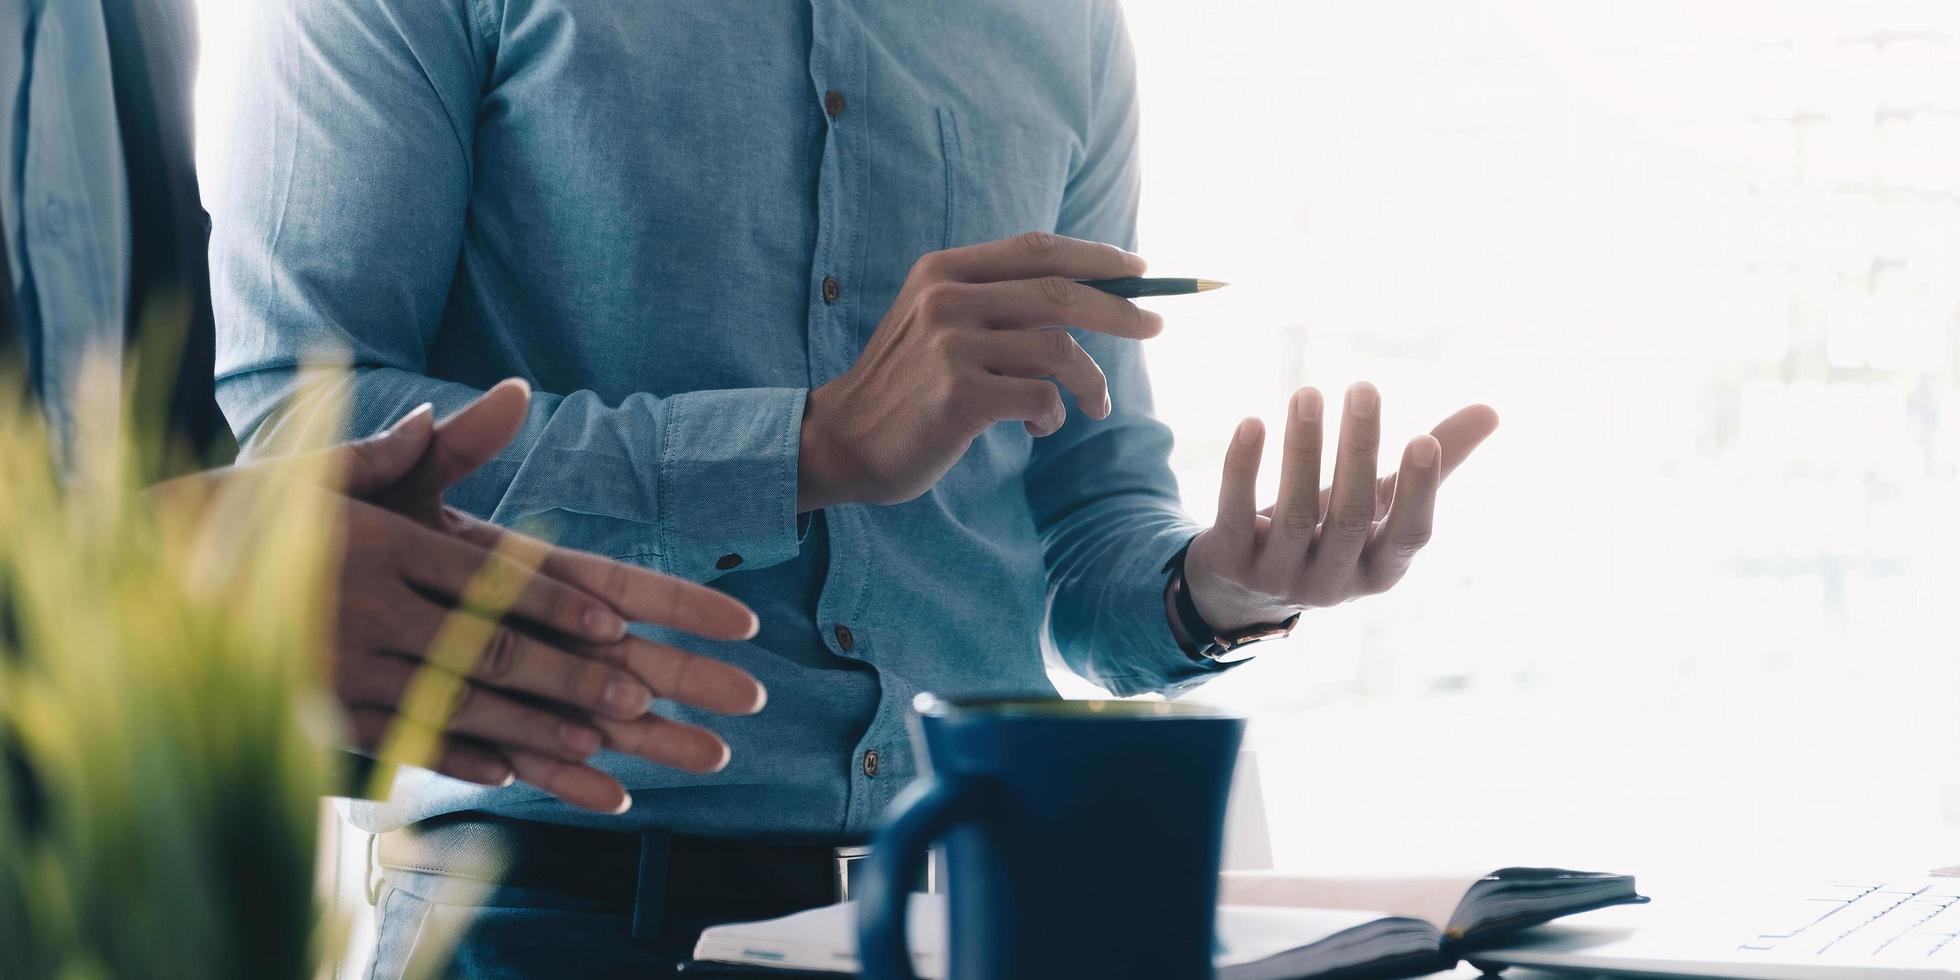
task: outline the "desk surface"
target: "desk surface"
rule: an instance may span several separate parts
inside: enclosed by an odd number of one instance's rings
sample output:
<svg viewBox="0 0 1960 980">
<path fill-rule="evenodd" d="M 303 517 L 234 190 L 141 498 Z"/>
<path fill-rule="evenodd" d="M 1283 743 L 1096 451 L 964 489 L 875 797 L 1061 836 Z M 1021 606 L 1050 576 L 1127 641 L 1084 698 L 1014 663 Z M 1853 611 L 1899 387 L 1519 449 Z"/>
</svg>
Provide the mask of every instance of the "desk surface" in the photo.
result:
<svg viewBox="0 0 1960 980">
<path fill-rule="evenodd" d="M 1585 980 L 1584 977 L 1570 973 L 1556 973 L 1532 969 L 1515 968 L 1505 970 L 1501 975 L 1508 980 Z M 1448 980 L 1471 980 L 1485 975 L 1467 964 L 1463 964 L 1451 971 L 1430 975 L 1437 978 L 1448 978 Z"/>
<path fill-rule="evenodd" d="M 1501 975 L 1509 980 L 1576 980 L 1573 974 L 1555 973 L 1538 970 L 1508 969 Z M 1468 980 L 1485 976 L 1481 972 L 1467 964 L 1462 964 L 1453 970 L 1430 975 L 1436 978 L 1448 978 L 1448 980 Z"/>
</svg>

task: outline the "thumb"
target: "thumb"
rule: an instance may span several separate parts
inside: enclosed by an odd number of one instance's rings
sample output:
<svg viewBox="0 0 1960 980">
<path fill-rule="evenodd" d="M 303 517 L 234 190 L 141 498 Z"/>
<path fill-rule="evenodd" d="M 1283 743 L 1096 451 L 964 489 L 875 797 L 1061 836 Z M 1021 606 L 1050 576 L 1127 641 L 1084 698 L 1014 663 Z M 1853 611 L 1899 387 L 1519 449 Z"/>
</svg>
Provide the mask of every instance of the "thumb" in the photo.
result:
<svg viewBox="0 0 1960 980">
<path fill-rule="evenodd" d="M 423 403 L 379 435 L 350 443 L 327 452 L 340 455 L 347 493 L 357 496 L 375 493 L 395 483 L 409 473 L 424 456 L 435 433 L 432 404 Z"/>
<path fill-rule="evenodd" d="M 523 379 L 513 378 L 499 383 L 464 408 L 435 425 L 432 450 L 410 479 L 415 493 L 438 499 L 452 485 L 496 457 L 520 431 L 527 417 L 531 391 Z"/>
</svg>

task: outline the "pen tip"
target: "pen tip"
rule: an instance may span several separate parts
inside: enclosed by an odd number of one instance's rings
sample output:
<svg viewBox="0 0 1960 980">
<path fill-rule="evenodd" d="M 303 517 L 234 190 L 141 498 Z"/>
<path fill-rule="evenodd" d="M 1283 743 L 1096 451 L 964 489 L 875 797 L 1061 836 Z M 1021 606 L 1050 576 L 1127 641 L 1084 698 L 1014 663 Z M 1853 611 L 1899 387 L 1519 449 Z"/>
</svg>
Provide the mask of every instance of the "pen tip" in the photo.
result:
<svg viewBox="0 0 1960 980">
<path fill-rule="evenodd" d="M 1196 291 L 1203 292 L 1218 289 L 1230 285 L 1227 282 L 1207 279 L 1198 279 L 1196 282 Z"/>
</svg>

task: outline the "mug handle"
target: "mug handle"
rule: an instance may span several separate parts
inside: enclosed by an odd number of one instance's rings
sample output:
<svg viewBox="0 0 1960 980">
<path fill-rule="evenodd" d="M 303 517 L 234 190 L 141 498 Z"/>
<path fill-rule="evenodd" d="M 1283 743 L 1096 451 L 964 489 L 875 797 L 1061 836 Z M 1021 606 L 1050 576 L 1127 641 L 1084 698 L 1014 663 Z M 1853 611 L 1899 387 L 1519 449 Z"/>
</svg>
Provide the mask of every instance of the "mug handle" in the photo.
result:
<svg viewBox="0 0 1960 980">
<path fill-rule="evenodd" d="M 977 777 L 943 778 L 935 775 L 912 785 L 893 804 L 893 817 L 876 833 L 861 888 L 857 911 L 858 946 L 862 976 L 868 980 L 915 980 L 908 943 L 907 921 L 910 891 L 923 874 L 931 843 L 953 827 L 979 814 L 984 781 Z"/>
</svg>

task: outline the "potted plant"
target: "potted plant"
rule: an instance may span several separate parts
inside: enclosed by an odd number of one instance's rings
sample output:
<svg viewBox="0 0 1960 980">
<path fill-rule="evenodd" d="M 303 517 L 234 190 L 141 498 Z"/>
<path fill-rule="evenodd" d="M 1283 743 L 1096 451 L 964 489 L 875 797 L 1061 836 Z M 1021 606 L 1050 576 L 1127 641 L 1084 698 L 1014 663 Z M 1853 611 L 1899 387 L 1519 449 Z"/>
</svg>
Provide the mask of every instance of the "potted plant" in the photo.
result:
<svg viewBox="0 0 1960 980">
<path fill-rule="evenodd" d="M 326 497 L 263 481 L 213 481 L 189 492 L 156 495 L 142 487 L 140 422 L 120 416 L 115 394 L 88 400 L 69 466 L 54 463 L 38 411 L 0 398 L 0 976 L 11 978 L 303 978 L 312 976 L 330 932 L 321 922 L 313 886 L 319 799 L 331 790 L 334 713 L 322 694 L 333 547 Z M 221 496 L 225 521 L 207 520 Z"/>
</svg>

